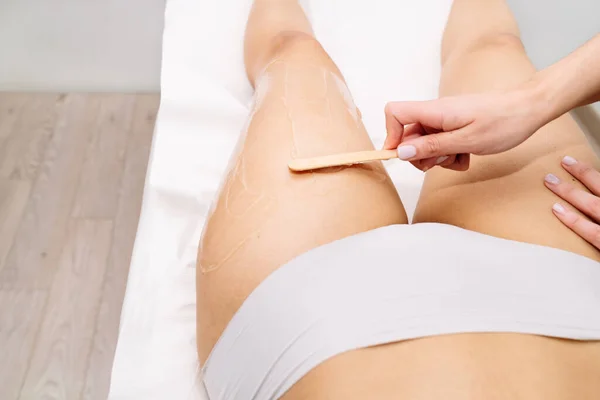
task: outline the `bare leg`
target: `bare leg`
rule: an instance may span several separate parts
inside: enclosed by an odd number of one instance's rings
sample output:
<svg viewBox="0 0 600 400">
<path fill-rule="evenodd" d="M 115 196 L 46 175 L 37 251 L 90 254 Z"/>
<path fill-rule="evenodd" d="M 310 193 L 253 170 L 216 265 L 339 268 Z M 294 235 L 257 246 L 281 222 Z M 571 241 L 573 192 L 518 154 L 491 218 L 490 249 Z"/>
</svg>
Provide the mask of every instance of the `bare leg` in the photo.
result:
<svg viewBox="0 0 600 400">
<path fill-rule="evenodd" d="M 568 114 L 544 127 L 524 144 L 508 152 L 493 156 L 473 157 L 470 171 L 459 173 L 436 168 L 428 172 L 415 218 L 416 222 L 443 222 L 499 237 L 559 248 L 600 260 L 600 252 L 565 227 L 552 215 L 551 206 L 559 198 L 544 187 L 543 177 L 551 172 L 563 179 L 571 179 L 559 166 L 562 156 L 569 155 L 598 165 L 598 161 L 578 126 Z M 443 65 L 440 92 L 441 96 L 510 88 L 528 80 L 536 72 L 522 46 L 517 25 L 508 7 L 503 0 L 455 0 L 444 36 L 442 50 Z"/>
<path fill-rule="evenodd" d="M 338 69 L 312 35 L 308 21 L 295 0 L 257 0 L 251 12 L 246 33 L 245 58 L 248 76 L 256 89 L 254 109 L 231 162 L 231 166 L 201 240 L 197 266 L 198 344 L 200 360 L 204 361 L 224 328 L 246 297 L 267 275 L 292 258 L 314 247 L 360 232 L 395 223 L 406 223 L 406 215 L 396 191 L 381 164 L 377 163 L 317 173 L 293 174 L 288 171 L 287 164 L 290 158 L 323 155 L 337 152 L 365 150 L 373 147 Z"/>
</svg>

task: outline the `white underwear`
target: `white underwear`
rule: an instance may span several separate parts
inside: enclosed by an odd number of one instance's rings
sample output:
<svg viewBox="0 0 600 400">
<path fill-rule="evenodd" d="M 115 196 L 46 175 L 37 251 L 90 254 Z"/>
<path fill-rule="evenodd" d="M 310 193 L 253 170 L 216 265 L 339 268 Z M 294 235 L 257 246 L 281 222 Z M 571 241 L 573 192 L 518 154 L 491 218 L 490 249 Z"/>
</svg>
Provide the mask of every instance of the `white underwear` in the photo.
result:
<svg viewBox="0 0 600 400">
<path fill-rule="evenodd" d="M 203 381 L 210 399 L 277 399 L 308 372 L 324 361 L 343 352 L 376 345 L 434 335 L 468 332 L 512 332 L 580 340 L 600 340 L 600 263 L 566 251 L 501 239 L 443 224 L 417 224 L 388 226 L 343 239 L 304 253 L 276 270 L 253 291 L 229 323 L 204 366 Z"/>
</svg>

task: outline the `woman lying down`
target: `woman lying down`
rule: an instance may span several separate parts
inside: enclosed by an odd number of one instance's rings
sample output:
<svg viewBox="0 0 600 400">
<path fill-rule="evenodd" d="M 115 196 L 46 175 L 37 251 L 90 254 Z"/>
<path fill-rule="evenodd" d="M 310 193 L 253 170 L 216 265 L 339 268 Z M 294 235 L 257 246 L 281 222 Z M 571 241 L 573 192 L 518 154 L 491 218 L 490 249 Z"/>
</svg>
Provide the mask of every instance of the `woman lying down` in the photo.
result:
<svg viewBox="0 0 600 400">
<path fill-rule="evenodd" d="M 256 0 L 249 17 L 245 40 L 245 62 L 248 76 L 255 89 L 255 106 L 204 231 L 197 263 L 198 354 L 209 399 L 545 399 L 600 399 L 600 183 L 599 162 L 567 110 L 600 95 L 600 41 L 598 37 L 548 70 L 536 72 L 522 47 L 516 23 L 503 0 L 456 0 L 443 36 L 440 100 L 421 103 L 390 103 L 386 109 L 388 136 L 385 146 L 427 173 L 413 224 L 408 226 L 403 204 L 380 161 L 303 173 L 290 172 L 288 162 L 292 159 L 374 149 L 339 70 L 314 37 L 308 21 L 295 0 Z"/>
</svg>

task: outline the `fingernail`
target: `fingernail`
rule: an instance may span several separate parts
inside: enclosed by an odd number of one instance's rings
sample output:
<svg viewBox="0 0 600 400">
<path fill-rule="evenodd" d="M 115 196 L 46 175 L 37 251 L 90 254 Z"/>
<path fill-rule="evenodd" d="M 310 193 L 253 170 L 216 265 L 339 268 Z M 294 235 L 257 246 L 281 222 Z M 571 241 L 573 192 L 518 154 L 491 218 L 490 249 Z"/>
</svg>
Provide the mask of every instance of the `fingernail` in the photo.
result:
<svg viewBox="0 0 600 400">
<path fill-rule="evenodd" d="M 427 171 L 431 169 L 429 168 L 431 167 L 427 166 L 423 168 L 423 172 L 427 172 Z"/>
<path fill-rule="evenodd" d="M 398 156 L 401 160 L 407 160 L 415 156 L 417 151 L 416 150 L 415 146 L 409 145 L 405 145 L 407 146 L 401 146 L 397 148 L 397 152 Z"/>
<path fill-rule="evenodd" d="M 571 166 L 576 164 L 577 162 L 577 160 L 572 157 L 568 156 L 566 156 L 562 159 L 562 163 L 568 166 Z"/>
<path fill-rule="evenodd" d="M 442 156 L 436 159 L 436 165 L 438 165 L 442 163 L 448 159 L 450 157 L 448 156 Z"/>
<path fill-rule="evenodd" d="M 560 179 L 556 176 L 552 174 L 547 174 L 544 179 L 545 179 L 546 182 L 550 184 L 558 184 L 560 183 Z"/>
<path fill-rule="evenodd" d="M 566 210 L 565 209 L 561 204 L 557 203 L 555 203 L 552 208 L 555 212 L 559 214 L 564 215 Z"/>
</svg>

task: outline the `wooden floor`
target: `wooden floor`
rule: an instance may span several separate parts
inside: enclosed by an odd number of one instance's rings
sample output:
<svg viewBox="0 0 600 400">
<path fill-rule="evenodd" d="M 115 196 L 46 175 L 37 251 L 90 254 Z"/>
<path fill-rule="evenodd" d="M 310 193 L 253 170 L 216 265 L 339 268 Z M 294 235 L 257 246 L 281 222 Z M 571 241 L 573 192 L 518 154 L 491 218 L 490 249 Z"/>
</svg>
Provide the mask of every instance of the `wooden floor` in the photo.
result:
<svg viewBox="0 0 600 400">
<path fill-rule="evenodd" d="M 24 399 L 28 400 L 49 399 L 106 399 L 128 269 L 138 221 L 143 188 L 159 95 L 87 94 L 32 94 L 0 93 L 0 400 Z"/>
</svg>

